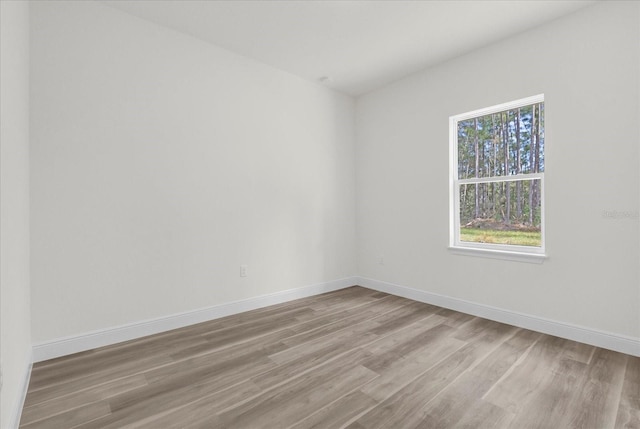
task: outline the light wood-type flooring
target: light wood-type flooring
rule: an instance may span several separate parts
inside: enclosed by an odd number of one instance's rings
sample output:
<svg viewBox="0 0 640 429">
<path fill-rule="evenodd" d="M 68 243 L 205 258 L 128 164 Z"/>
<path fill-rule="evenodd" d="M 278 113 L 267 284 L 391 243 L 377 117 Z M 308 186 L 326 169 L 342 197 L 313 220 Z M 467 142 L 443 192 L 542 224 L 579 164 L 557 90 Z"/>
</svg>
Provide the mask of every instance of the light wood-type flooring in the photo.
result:
<svg viewBox="0 0 640 429">
<path fill-rule="evenodd" d="M 351 288 L 268 307 L 124 343 L 35 364 L 21 421 L 21 428 L 156 428 L 394 428 L 640 428 L 640 358 L 522 329 L 359 287 Z"/>
</svg>

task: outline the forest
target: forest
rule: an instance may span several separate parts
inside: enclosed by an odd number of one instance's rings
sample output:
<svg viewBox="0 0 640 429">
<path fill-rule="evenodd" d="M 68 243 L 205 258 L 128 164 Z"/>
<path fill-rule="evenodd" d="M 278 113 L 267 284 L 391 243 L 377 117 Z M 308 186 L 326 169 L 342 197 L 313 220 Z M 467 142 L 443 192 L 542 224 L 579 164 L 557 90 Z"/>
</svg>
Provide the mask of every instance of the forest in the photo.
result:
<svg viewBox="0 0 640 429">
<path fill-rule="evenodd" d="M 457 149 L 460 222 L 460 241 L 533 246 L 541 246 L 541 230 L 542 182 L 545 162 L 544 155 L 544 103 L 538 103 L 508 110 L 457 121 Z"/>
</svg>

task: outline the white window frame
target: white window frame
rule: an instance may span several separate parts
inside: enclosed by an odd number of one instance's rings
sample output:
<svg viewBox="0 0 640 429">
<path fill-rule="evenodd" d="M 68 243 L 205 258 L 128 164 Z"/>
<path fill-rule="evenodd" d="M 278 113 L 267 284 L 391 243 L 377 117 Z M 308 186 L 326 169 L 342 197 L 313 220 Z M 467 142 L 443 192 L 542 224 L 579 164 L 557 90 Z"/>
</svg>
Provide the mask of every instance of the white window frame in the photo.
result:
<svg viewBox="0 0 640 429">
<path fill-rule="evenodd" d="M 545 208 L 544 173 L 531 173 L 503 176 L 477 178 L 459 179 L 458 164 L 458 122 L 464 120 L 487 115 L 539 103 L 544 103 L 544 94 L 537 95 L 516 100 L 452 116 L 449 121 L 450 177 L 449 183 L 450 187 L 450 215 L 449 248 L 453 253 L 474 256 L 478 256 L 524 262 L 542 263 L 546 257 L 545 236 Z M 507 182 L 540 179 L 541 229 L 541 247 L 470 242 L 460 241 L 460 185 L 482 183 Z"/>
</svg>

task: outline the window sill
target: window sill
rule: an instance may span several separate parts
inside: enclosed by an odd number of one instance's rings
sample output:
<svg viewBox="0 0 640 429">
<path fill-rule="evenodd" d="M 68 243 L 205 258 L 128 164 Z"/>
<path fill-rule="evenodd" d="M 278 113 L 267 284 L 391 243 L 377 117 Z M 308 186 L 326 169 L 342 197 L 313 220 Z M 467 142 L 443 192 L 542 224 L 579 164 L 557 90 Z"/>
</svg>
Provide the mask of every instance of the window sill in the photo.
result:
<svg viewBox="0 0 640 429">
<path fill-rule="evenodd" d="M 513 252 L 501 250 L 484 249 L 465 247 L 449 247 L 449 251 L 454 254 L 467 256 L 480 257 L 512 261 L 538 264 L 542 264 L 547 257 L 545 254 L 524 253 L 520 252 Z"/>
</svg>

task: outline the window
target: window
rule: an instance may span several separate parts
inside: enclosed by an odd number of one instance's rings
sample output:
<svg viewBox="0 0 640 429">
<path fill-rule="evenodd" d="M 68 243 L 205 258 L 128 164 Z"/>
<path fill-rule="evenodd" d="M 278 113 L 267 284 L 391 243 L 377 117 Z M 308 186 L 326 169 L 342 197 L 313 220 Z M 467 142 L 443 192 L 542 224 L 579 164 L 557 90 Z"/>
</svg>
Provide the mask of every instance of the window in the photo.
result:
<svg viewBox="0 0 640 429">
<path fill-rule="evenodd" d="M 450 159 L 451 165 L 450 194 L 450 248 L 462 253 L 542 263 L 545 251 L 544 228 L 545 112 L 543 94 L 450 117 Z"/>
</svg>

